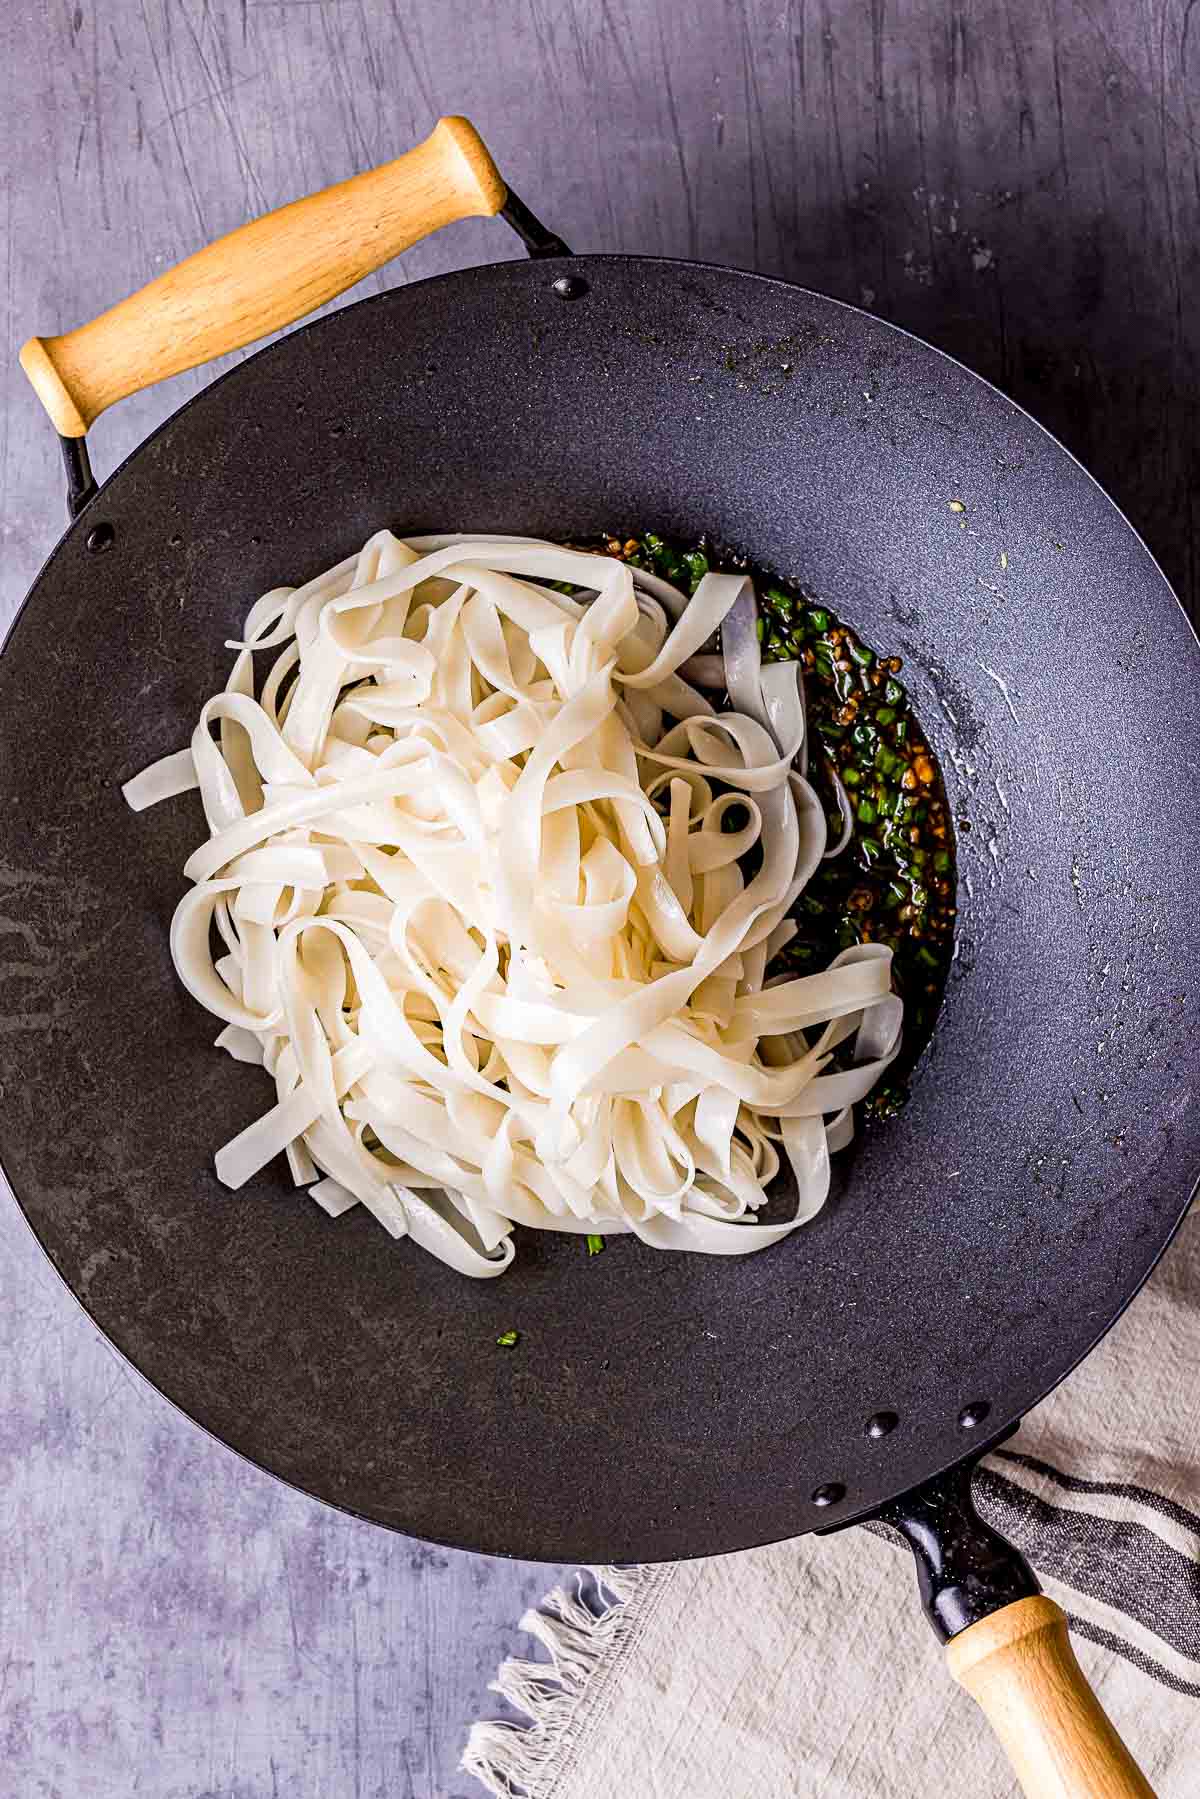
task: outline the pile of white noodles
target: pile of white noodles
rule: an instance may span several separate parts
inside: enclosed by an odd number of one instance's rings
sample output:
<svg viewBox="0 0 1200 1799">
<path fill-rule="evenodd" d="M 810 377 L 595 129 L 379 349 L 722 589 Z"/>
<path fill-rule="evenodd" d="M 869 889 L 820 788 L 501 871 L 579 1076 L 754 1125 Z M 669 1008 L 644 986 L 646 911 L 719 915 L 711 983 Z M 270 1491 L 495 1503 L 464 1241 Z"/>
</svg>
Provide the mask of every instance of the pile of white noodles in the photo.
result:
<svg viewBox="0 0 1200 1799">
<path fill-rule="evenodd" d="M 123 789 L 135 810 L 198 786 L 210 834 L 184 866 L 193 885 L 174 914 L 170 944 L 181 981 L 225 1026 L 216 1044 L 274 1078 L 278 1103 L 216 1154 L 218 1176 L 236 1189 L 279 1153 L 332 1217 L 361 1202 L 395 1238 L 406 1235 L 466 1275 L 496 1276 L 513 1260 L 512 1224 L 577 1233 L 632 1233 L 653 1247 L 735 1255 L 766 1246 L 817 1212 L 829 1188 L 829 1154 L 852 1136 L 852 1110 L 896 1053 L 902 1017 L 884 947 L 848 949 L 825 972 L 764 985 L 765 966 L 796 930 L 786 915 L 827 850 L 825 813 L 806 779 L 804 696 L 796 664 L 760 665 L 753 590 L 745 578 L 707 574 L 690 602 L 668 583 L 609 558 L 524 539 L 427 538 L 405 543 L 383 530 L 357 554 L 303 587 L 274 589 L 253 605 L 227 687 L 204 705 L 189 748 L 150 767 Z M 755 1221 L 783 1152 L 800 1189 L 796 1213 L 784 1222 Z M 680 670 L 699 683 L 726 688 L 734 710 L 717 712 Z M 853 1035 L 853 1068 L 822 1073 L 834 1048 Z M 271 658 L 256 696 L 254 654 Z M 721 658 L 703 650 L 720 625 Z"/>
</svg>

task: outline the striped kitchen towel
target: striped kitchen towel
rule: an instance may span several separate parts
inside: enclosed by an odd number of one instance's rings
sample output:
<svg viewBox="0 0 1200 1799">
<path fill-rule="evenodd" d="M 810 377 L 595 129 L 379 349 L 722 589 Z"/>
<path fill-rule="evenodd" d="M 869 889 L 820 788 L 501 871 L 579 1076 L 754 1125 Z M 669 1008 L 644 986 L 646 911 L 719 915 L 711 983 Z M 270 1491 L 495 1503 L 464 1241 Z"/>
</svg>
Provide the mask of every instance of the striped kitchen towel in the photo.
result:
<svg viewBox="0 0 1200 1799">
<path fill-rule="evenodd" d="M 882 1531 L 860 1529 L 701 1562 L 582 1573 L 575 1593 L 558 1590 L 521 1622 L 543 1645 L 543 1659 L 506 1661 L 495 1685 L 509 1713 L 474 1725 L 462 1764 L 493 1794 L 555 1799 L 924 1799 L 1006 1799 L 1018 1789 L 979 1712 L 946 1674 L 917 1600 L 908 1552 Z M 1189 1220 L 1142 1294 L 1098 1349 L 979 1470 L 974 1490 L 982 1513 L 1026 1551 L 1047 1591 L 1069 1612 L 1078 1657 L 1161 1799 L 1200 1797 L 1200 1211 Z"/>
</svg>

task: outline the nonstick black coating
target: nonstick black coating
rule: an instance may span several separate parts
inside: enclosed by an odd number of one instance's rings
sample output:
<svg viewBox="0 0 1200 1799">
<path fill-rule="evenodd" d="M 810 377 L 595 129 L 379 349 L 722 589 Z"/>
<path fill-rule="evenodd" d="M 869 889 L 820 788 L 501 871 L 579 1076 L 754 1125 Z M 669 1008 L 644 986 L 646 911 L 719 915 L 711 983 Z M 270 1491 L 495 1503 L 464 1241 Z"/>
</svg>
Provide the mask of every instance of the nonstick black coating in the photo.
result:
<svg viewBox="0 0 1200 1799">
<path fill-rule="evenodd" d="M 569 263 L 588 291 L 568 302 L 551 289 L 564 264 L 503 264 L 392 291 L 290 336 L 224 377 L 161 430 L 112 479 L 48 561 L 0 661 L 0 1153 L 14 1189 L 52 1261 L 108 1336 L 168 1396 L 209 1430 L 287 1481 L 383 1524 L 474 1549 L 557 1559 L 663 1558 L 736 1549 L 851 1518 L 953 1461 L 969 1446 L 962 1408 L 991 1407 L 976 1436 L 1017 1418 L 1079 1359 L 1130 1299 L 1182 1216 L 1200 1160 L 1193 1077 L 1200 953 L 1193 868 L 1200 831 L 1200 651 L 1162 575 L 1131 526 L 1074 460 L 1026 415 L 960 366 L 876 318 L 775 281 L 690 264 L 600 256 Z M 586 536 L 607 529 L 708 530 L 822 595 L 877 646 L 898 653 L 962 819 L 958 955 L 939 1027 L 906 1114 L 869 1135 L 827 1211 L 779 1248 L 739 1260 L 660 1254 L 623 1238 L 589 1259 L 578 1238 L 520 1234 L 516 1268 L 499 1282 L 467 1282 L 357 1213 L 332 1223 L 273 1167 L 239 1195 L 216 1182 L 211 1152 L 270 1102 L 269 1083 L 211 1048 L 217 1026 L 177 986 L 166 945 L 183 859 L 204 828 L 194 796 L 133 816 L 117 785 L 152 758 L 180 746 L 230 661 L 222 646 L 261 589 L 313 575 L 382 524 Z M 886 1408 L 900 1424 L 876 1441 L 866 1421 Z M 116 534 L 103 554 L 86 547 L 100 522 Z M 811 1495 L 833 1482 L 845 1498 L 820 1510 Z"/>
</svg>

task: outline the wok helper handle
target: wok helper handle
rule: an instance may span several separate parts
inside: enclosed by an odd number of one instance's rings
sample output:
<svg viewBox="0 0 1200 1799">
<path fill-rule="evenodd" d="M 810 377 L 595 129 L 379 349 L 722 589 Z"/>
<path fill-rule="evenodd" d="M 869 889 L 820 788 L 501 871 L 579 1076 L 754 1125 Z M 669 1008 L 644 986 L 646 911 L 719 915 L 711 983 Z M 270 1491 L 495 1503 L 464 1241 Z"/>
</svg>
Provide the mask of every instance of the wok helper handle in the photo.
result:
<svg viewBox="0 0 1200 1799">
<path fill-rule="evenodd" d="M 251 221 L 193 255 L 87 324 L 63 335 L 30 338 L 21 351 L 21 363 L 61 437 L 82 438 L 95 418 L 114 401 L 289 325 L 347 289 L 422 238 L 454 220 L 497 214 L 506 202 L 506 187 L 479 135 L 465 118 L 442 117 L 428 138 L 402 157 Z"/>
<path fill-rule="evenodd" d="M 1041 1595 L 1023 1598 L 969 1626 L 949 1641 L 945 1654 L 951 1675 L 976 1699 L 1003 1745 L 1028 1799 L 1154 1799 L 1154 1794 L 1091 1690 L 1069 1642 L 1066 1615 L 1056 1603 Z"/>
</svg>

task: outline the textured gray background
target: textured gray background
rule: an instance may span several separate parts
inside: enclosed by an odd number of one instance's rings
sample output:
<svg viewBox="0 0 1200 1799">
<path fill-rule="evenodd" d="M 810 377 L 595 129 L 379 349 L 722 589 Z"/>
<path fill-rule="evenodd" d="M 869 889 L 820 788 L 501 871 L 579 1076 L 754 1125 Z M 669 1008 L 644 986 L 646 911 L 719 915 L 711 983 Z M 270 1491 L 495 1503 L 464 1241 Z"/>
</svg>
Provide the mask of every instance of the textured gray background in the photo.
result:
<svg viewBox="0 0 1200 1799">
<path fill-rule="evenodd" d="M 726 5 L 720 0 L 529 0 L 481 7 L 463 0 L 7 0 L 0 17 L 0 149 L 3 153 L 5 390 L 0 442 L 0 623 L 8 619 L 63 522 L 57 447 L 13 361 L 26 334 L 69 327 L 248 215 L 398 153 L 447 109 L 474 115 L 515 187 L 576 247 L 696 255 L 786 275 L 866 305 L 936 341 L 1009 390 L 1076 450 L 1124 504 L 1188 601 L 1197 595 L 1196 285 L 1200 255 L 1200 37 L 1191 0 L 792 0 Z M 283 1489 L 198 1434 L 118 1363 L 55 1280 L 10 1203 L 2 1204 L 0 1267 L 0 1792 L 49 1799 L 136 1794 L 152 1799 L 466 1799 L 471 1785 L 453 1771 L 467 1721 L 548 1571 L 438 1551 L 355 1524 Z M 418 249 L 363 290 L 515 252 L 504 228 L 475 220 Z M 97 470 L 105 472 L 205 379 L 189 374 L 114 411 L 92 434 Z"/>
</svg>

